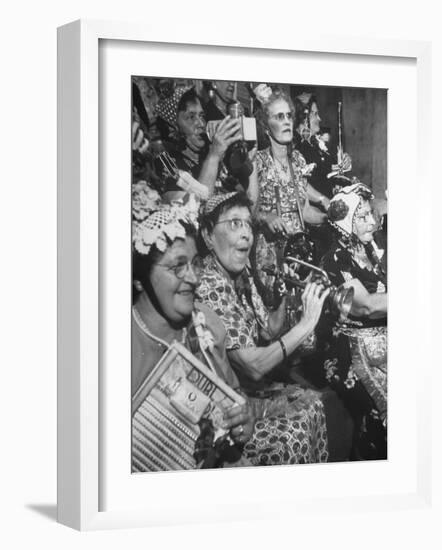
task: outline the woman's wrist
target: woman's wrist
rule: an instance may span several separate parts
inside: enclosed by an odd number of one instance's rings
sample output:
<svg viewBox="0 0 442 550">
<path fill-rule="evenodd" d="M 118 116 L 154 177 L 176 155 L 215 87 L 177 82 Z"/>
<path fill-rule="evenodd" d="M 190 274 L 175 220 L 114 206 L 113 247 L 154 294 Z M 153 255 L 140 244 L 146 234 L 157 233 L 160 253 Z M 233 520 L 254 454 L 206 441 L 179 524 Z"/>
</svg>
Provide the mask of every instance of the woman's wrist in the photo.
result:
<svg viewBox="0 0 442 550">
<path fill-rule="evenodd" d="M 319 204 L 326 210 L 328 207 L 329 203 L 329 199 L 324 195 L 319 198 Z"/>
<path fill-rule="evenodd" d="M 292 332 L 296 334 L 299 340 L 298 345 L 306 338 L 312 333 L 316 324 L 302 316 L 298 323 L 290 330 L 288 334 Z"/>
<path fill-rule="evenodd" d="M 211 144 L 208 151 L 207 160 L 211 161 L 209 160 L 215 161 L 218 163 L 222 161 L 224 154 L 220 152 L 218 147 L 213 144 Z"/>
</svg>

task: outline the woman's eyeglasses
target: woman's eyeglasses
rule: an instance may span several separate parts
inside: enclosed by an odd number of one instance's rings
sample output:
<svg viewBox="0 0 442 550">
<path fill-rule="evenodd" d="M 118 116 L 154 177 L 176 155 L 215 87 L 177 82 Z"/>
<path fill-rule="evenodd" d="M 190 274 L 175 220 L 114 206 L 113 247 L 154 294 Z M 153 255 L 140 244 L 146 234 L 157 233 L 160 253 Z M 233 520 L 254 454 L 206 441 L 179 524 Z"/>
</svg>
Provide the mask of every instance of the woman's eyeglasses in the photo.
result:
<svg viewBox="0 0 442 550">
<path fill-rule="evenodd" d="M 246 220 L 238 218 L 232 218 L 234 219 L 229 219 L 216 222 L 215 226 L 216 225 L 224 223 L 228 224 L 228 228 L 233 232 L 239 231 L 239 230 L 243 228 L 243 227 L 247 229 L 248 229 L 251 233 L 253 228 L 251 220 Z"/>
<path fill-rule="evenodd" d="M 174 272 L 175 276 L 179 279 L 183 279 L 191 268 L 196 277 L 199 277 L 203 268 L 203 263 L 201 257 L 197 256 L 190 262 L 181 262 L 173 266 L 169 266 L 164 264 L 157 263 L 156 266 L 164 267 L 170 271 Z"/>
<path fill-rule="evenodd" d="M 364 223 L 369 223 L 367 222 L 372 221 L 376 223 L 376 216 L 374 212 L 370 210 L 370 211 L 359 214 L 355 216 L 355 220 L 360 221 Z"/>
<path fill-rule="evenodd" d="M 280 122 L 283 122 L 286 117 L 288 121 L 292 121 L 293 119 L 293 113 L 291 112 L 280 112 L 270 116 L 270 118 L 277 120 Z"/>
</svg>

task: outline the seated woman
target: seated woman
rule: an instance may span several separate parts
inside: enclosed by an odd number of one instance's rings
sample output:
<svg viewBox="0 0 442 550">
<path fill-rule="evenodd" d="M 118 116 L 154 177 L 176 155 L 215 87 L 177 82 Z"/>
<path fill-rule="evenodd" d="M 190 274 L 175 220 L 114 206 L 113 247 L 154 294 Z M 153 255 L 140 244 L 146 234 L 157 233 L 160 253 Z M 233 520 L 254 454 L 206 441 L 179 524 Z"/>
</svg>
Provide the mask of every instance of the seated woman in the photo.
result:
<svg viewBox="0 0 442 550">
<path fill-rule="evenodd" d="M 171 142 L 166 143 L 166 150 L 175 163 L 178 169 L 187 171 L 202 184 L 208 188 L 209 195 L 213 193 L 224 156 L 229 146 L 240 138 L 240 124 L 238 120 L 226 116 L 218 126 L 210 143 L 206 131 L 206 116 L 199 97 L 193 88 L 189 89 L 177 88 L 170 97 L 159 102 L 157 106 L 157 115 L 165 120 L 173 131 L 175 139 Z M 160 159 L 156 163 L 161 176 L 166 182 L 166 191 L 172 194 L 167 198 L 172 199 L 180 198 L 184 194 L 170 177 L 168 162 Z"/>
<path fill-rule="evenodd" d="M 388 300 L 384 250 L 377 245 L 373 238 L 376 226 L 370 203 L 373 196 L 369 188 L 359 183 L 342 189 L 331 201 L 328 214 L 330 224 L 336 230 L 337 242 L 323 260 L 323 267 L 335 285 L 345 284 L 354 288 L 353 304 L 348 318 L 333 330 L 334 337 L 325 366 L 327 380 L 341 393 L 353 415 L 359 429 L 357 433 L 359 440 L 355 442 L 356 458 L 386 458 L 387 390 L 387 304 Z"/>
<path fill-rule="evenodd" d="M 178 342 L 209 368 L 217 377 L 241 395 L 238 381 L 227 360 L 225 349 L 225 329 L 215 313 L 205 305 L 193 303 L 201 268 L 195 240 L 196 233 L 195 214 L 187 204 L 183 206 L 162 206 L 134 224 L 133 240 L 134 244 L 133 263 L 134 288 L 136 292 L 133 308 L 132 347 L 132 468 L 134 472 L 183 469 L 229 465 L 234 460 L 234 465 L 257 465 L 286 464 L 304 461 L 318 461 L 327 459 L 325 427 L 321 425 L 320 408 L 315 423 L 316 432 L 302 445 L 297 435 L 302 428 L 301 423 L 307 420 L 302 414 L 295 418 L 288 418 L 284 415 L 263 420 L 256 423 L 246 396 L 242 395 L 243 404 L 227 408 L 221 427 L 235 444 L 234 446 L 218 445 L 219 440 L 214 435 L 215 426 L 210 424 L 211 407 L 202 406 L 203 415 L 199 422 L 189 420 L 195 411 L 186 409 L 185 404 L 173 402 L 175 387 L 160 387 L 161 405 L 144 392 L 158 363 L 170 349 L 174 342 Z M 178 357 L 168 369 L 175 375 L 181 367 Z M 199 393 L 193 389 L 188 399 L 193 402 Z M 182 377 L 178 382 L 185 387 L 190 378 Z M 173 406 L 178 407 L 179 413 L 170 415 Z"/>
<path fill-rule="evenodd" d="M 299 323 L 281 337 L 281 331 L 285 316 L 285 300 L 276 311 L 269 313 L 265 307 L 246 266 L 253 241 L 250 201 L 245 194 L 233 192 L 214 196 L 207 202 L 201 222 L 202 234 L 206 245 L 210 252 L 205 258 L 200 284 L 197 290 L 198 297 L 221 318 L 227 333 L 226 345 L 229 359 L 239 377 L 243 389 L 250 395 L 251 404 L 259 421 L 256 426 L 260 431 L 256 439 L 245 446 L 256 453 L 266 445 L 262 439 L 267 430 L 266 421 L 272 420 L 274 425 L 283 428 L 287 421 L 273 421 L 273 417 L 288 417 L 296 427 L 293 449 L 296 453 L 295 462 L 315 462 L 327 460 L 328 456 L 325 418 L 323 405 L 317 392 L 293 386 L 274 388 L 267 377 L 276 367 L 283 364 L 294 351 L 311 333 L 317 324 L 327 292 L 318 285 L 308 284 L 303 295 L 304 313 Z"/>
<path fill-rule="evenodd" d="M 258 278 L 264 288 L 272 286 L 273 281 L 265 272 L 265 267 L 278 265 L 278 249 L 282 250 L 281 244 L 296 233 L 305 231 L 305 222 L 320 224 L 326 222 L 326 214 L 310 206 L 308 186 L 305 177 L 307 166 L 301 154 L 292 147 L 294 110 L 290 98 L 281 91 L 276 90 L 261 99 L 262 108 L 257 113 L 259 123 L 264 127 L 270 142 L 270 147 L 257 152 L 257 168 L 258 188 L 250 187 L 248 193 L 250 198 L 257 207 L 257 217 L 263 229 L 257 234 L 255 258 Z M 319 196 L 318 201 L 323 199 L 325 208 L 329 203 L 325 197 Z"/>
</svg>

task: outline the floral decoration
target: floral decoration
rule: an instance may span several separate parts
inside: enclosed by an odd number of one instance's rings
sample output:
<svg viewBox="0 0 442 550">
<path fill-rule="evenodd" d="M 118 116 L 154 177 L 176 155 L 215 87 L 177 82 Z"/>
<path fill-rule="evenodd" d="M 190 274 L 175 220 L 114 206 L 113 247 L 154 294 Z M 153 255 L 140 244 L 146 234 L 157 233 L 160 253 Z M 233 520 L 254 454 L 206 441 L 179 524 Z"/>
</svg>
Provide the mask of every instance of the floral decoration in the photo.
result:
<svg viewBox="0 0 442 550">
<path fill-rule="evenodd" d="M 273 92 L 272 91 L 271 87 L 266 84 L 262 83 L 257 86 L 253 90 L 256 97 L 259 101 L 263 104 L 267 103 L 269 99 Z"/>
<path fill-rule="evenodd" d="M 331 221 L 338 221 L 344 219 L 347 215 L 349 211 L 349 207 L 342 199 L 338 199 L 331 202 L 328 211 L 328 215 Z"/>
<path fill-rule="evenodd" d="M 197 220 L 198 216 L 199 204 L 194 195 L 190 194 L 187 203 L 162 204 L 157 207 L 157 209 L 140 222 L 134 219 L 132 238 L 134 247 L 140 254 L 147 255 L 150 251 L 153 244 L 160 252 L 164 252 L 169 244 L 178 238 L 184 239 L 186 235 L 184 224 L 193 225 L 197 230 L 198 226 Z"/>
<path fill-rule="evenodd" d="M 338 370 L 337 362 L 338 362 L 337 358 L 333 358 L 335 359 L 329 359 L 324 362 L 325 376 L 328 382 L 330 382 L 334 380 L 338 381 L 340 379 L 338 374 L 336 374 Z"/>
<path fill-rule="evenodd" d="M 203 350 L 208 350 L 213 352 L 214 344 L 214 339 L 213 335 L 210 330 L 206 326 L 206 321 L 204 313 L 200 311 L 193 311 L 192 316 L 195 329 L 200 345 Z"/>
<path fill-rule="evenodd" d="M 354 371 L 350 368 L 348 372 L 347 377 L 344 381 L 344 384 L 347 389 L 351 389 L 354 388 L 356 381 L 357 383 L 358 378 Z"/>
<path fill-rule="evenodd" d="M 140 180 L 132 185 L 132 214 L 135 219 L 141 221 L 148 217 L 151 213 L 159 208 L 161 202 L 161 198 L 158 192 L 150 187 L 146 181 Z"/>
</svg>

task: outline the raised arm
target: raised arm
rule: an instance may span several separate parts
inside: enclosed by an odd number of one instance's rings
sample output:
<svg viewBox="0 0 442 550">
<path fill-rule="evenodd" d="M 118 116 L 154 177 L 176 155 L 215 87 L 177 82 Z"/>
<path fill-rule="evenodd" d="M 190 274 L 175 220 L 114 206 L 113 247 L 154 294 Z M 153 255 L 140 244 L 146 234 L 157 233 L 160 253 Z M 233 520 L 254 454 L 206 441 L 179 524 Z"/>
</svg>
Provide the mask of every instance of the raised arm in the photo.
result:
<svg viewBox="0 0 442 550">
<path fill-rule="evenodd" d="M 213 137 L 213 140 L 209 148 L 208 154 L 206 158 L 203 162 L 198 180 L 209 188 L 209 194 L 214 193 L 215 184 L 218 174 L 220 165 L 229 146 L 241 137 L 240 130 L 240 123 L 238 119 L 233 119 L 229 116 L 220 122 Z"/>
</svg>

